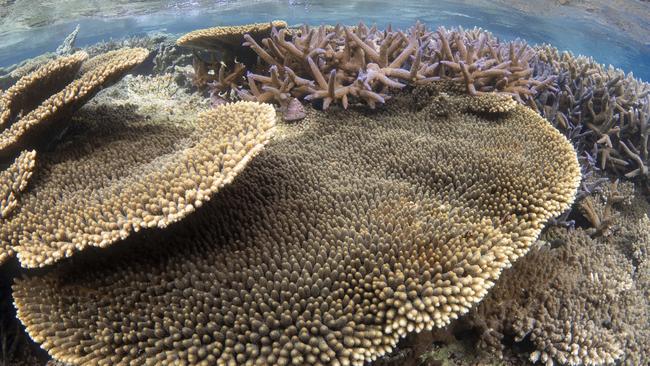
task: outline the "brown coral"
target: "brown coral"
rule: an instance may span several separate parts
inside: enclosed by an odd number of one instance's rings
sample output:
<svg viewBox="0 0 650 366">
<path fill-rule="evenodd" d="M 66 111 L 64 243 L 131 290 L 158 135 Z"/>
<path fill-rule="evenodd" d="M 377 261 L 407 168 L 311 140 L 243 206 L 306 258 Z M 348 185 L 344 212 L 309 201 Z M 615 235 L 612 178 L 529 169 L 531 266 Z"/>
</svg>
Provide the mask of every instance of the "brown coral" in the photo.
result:
<svg viewBox="0 0 650 366">
<path fill-rule="evenodd" d="M 45 132 L 49 132 L 54 125 L 69 116 L 102 89 L 118 80 L 136 65 L 142 62 L 148 55 L 148 50 L 137 48 L 126 48 L 98 56 L 101 62 L 96 62 L 93 58 L 88 61 L 94 66 L 80 78 L 73 81 L 64 88 L 41 103 L 41 99 L 32 99 L 31 95 L 45 96 L 40 89 L 41 84 L 61 86 L 61 81 L 67 80 L 71 74 L 75 74 L 79 67 L 78 62 L 83 59 L 85 54 L 70 56 L 73 62 L 64 63 L 65 67 L 59 67 L 67 72 L 61 74 L 67 78 L 57 77 L 51 77 L 49 65 L 25 77 L 26 81 L 21 80 L 17 85 L 22 92 L 11 98 L 12 102 L 16 99 L 20 100 L 24 99 L 30 101 L 30 106 L 35 108 L 3 130 L 0 136 L 0 156 L 4 157 L 11 156 L 24 149 L 34 147 Z M 11 116 L 16 114 L 15 107 L 11 107 Z M 38 92 L 29 90 L 38 88 Z M 57 84 L 49 80 L 56 80 Z M 46 89 L 50 93 L 53 89 Z M 53 61 L 56 66 L 58 61 Z"/>
<path fill-rule="evenodd" d="M 359 365 L 391 350 L 405 333 L 442 326 L 467 311 L 483 297 L 504 268 L 526 252 L 547 219 L 570 206 L 579 180 L 579 168 L 574 151 L 562 136 L 535 113 L 521 106 L 486 120 L 477 115 L 448 111 L 442 118 L 426 109 L 414 111 L 412 98 L 404 98 L 380 114 L 353 111 L 309 112 L 302 123 L 283 126 L 284 136 L 275 140 L 229 185 L 190 218 L 162 232 L 155 231 L 135 237 L 94 259 L 92 255 L 77 257 L 74 266 L 63 266 L 45 275 L 27 277 L 16 282 L 14 295 L 19 314 L 31 336 L 57 359 L 76 364 L 268 364 Z"/>
<path fill-rule="evenodd" d="M 480 346 L 501 355 L 504 338 L 514 336 L 516 343 L 526 339 L 534 346 L 529 355 L 531 361 L 549 365 L 646 365 L 650 359 L 650 303 L 647 297 L 650 256 L 642 249 L 636 252 L 634 248 L 650 248 L 650 221 L 647 216 L 648 206 L 639 204 L 644 198 L 638 197 L 633 210 L 627 202 L 626 214 L 618 213 L 617 218 L 627 221 L 614 236 L 591 238 L 587 231 L 552 228 L 543 237 L 544 241 L 502 275 L 497 284 L 484 301 L 466 319 L 482 331 Z"/>
<path fill-rule="evenodd" d="M 14 247 L 23 266 L 34 267 L 50 264 L 88 246 L 105 246 L 128 236 L 131 232 L 150 227 L 163 227 L 180 219 L 210 198 L 210 195 L 229 182 L 262 147 L 269 140 L 274 124 L 274 111 L 270 106 L 246 102 L 226 106 L 200 116 L 195 128 L 181 127 L 158 121 L 141 121 L 126 123 L 118 119 L 134 119 L 120 114 L 96 116 L 91 120 L 79 120 L 78 135 L 56 152 L 42 154 L 42 169 L 33 177 L 34 188 L 22 198 L 23 204 L 0 228 L 0 238 Z"/>
<path fill-rule="evenodd" d="M 6 219 L 17 206 L 20 195 L 26 188 L 33 173 L 36 162 L 36 151 L 26 151 L 21 153 L 9 167 L 0 172 L 0 219 Z M 3 243 L 3 247 L 0 251 L 0 264 L 13 254 L 12 249 Z"/>
<path fill-rule="evenodd" d="M 235 26 L 222 26 L 204 29 L 195 30 L 179 38 L 176 42 L 177 45 L 187 47 L 203 50 L 221 51 L 225 49 L 236 48 L 240 47 L 244 40 L 244 35 L 248 34 L 255 38 L 261 38 L 268 34 L 272 27 L 279 28 L 286 28 L 288 23 L 278 20 L 266 23 L 259 23 Z"/>
<path fill-rule="evenodd" d="M 31 73 L 23 77 L 15 84 L 0 96 L 0 108 L 2 108 L 2 113 L 0 113 L 0 129 L 5 129 L 11 125 L 20 115 L 25 115 L 30 112 L 46 99 L 52 95 L 58 92 L 74 79 L 82 64 L 88 56 L 85 52 L 78 52 L 73 55 L 65 57 L 61 57 L 47 63 Z"/>
</svg>

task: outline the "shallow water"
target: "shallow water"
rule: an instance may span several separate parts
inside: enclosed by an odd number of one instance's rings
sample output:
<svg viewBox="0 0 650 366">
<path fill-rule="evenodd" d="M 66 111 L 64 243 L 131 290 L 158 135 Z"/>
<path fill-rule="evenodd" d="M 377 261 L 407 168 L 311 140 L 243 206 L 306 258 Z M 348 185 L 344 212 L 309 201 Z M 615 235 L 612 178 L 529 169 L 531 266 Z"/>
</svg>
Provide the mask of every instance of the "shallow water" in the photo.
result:
<svg viewBox="0 0 650 366">
<path fill-rule="evenodd" d="M 443 26 L 482 27 L 505 39 L 523 38 L 531 44 L 549 43 L 560 49 L 594 57 L 598 62 L 616 66 L 644 80 L 650 80 L 650 42 L 642 43 L 623 32 L 601 24 L 590 17 L 576 12 L 562 16 L 550 16 L 525 12 L 484 1 L 463 2 L 426 0 L 417 2 L 402 1 L 337 0 L 239 1 L 140 1 L 129 4 L 118 1 L 109 6 L 83 2 L 67 1 L 58 6 L 36 3 L 31 6 L 14 3 L 0 25 L 0 68 L 54 49 L 79 23 L 81 28 L 76 44 L 81 47 L 104 40 L 143 35 L 159 31 L 180 34 L 196 29 L 219 25 L 242 24 L 282 18 L 290 23 L 331 24 L 337 23 L 354 24 L 361 20 L 369 24 L 388 25 L 404 28 L 419 20 L 432 27 Z"/>
<path fill-rule="evenodd" d="M 532 45 L 544 43 L 612 65 L 650 82 L 650 33 L 638 32 L 650 18 L 650 3 L 643 0 L 563 0 L 370 1 L 366 0 L 197 0 L 175 1 L 0 0 L 0 83 L 17 81 L 5 67 L 54 50 L 79 25 L 76 47 L 132 37 L 162 35 L 141 48 L 123 48 L 77 64 L 58 91 L 51 91 L 49 77 L 35 72 L 37 83 L 20 82 L 8 92 L 0 91 L 0 127 L 5 137 L 24 121 L 46 121 L 0 151 L 0 296 L 0 364 L 45 364 L 51 357 L 95 364 L 161 363 L 161 357 L 189 364 L 201 357 L 242 362 L 243 348 L 256 364 L 274 364 L 290 348 L 291 364 L 305 364 L 303 356 L 348 362 L 354 352 L 364 365 L 385 366 L 430 364 L 528 366 L 553 359 L 556 364 L 603 364 L 594 354 L 623 364 L 650 365 L 650 183 L 649 167 L 650 85 L 572 58 L 548 61 L 539 50 L 492 40 L 474 60 L 464 54 L 480 42 L 466 33 L 426 35 L 421 49 L 394 41 L 396 34 L 351 41 L 352 34 L 332 32 L 325 48 L 338 54 L 285 57 L 292 49 L 280 45 L 273 61 L 258 49 L 259 63 L 244 50 L 207 55 L 222 58 L 203 61 L 187 48 L 168 45 L 174 37 L 200 28 L 281 20 L 291 24 L 364 24 L 406 29 L 419 20 L 431 28 L 482 27 L 504 40 L 522 39 Z M 360 41 L 379 52 L 389 42 L 400 47 L 380 61 Z M 107 63 L 129 65 L 114 77 L 105 77 Z M 208 182 L 228 182 L 224 189 L 201 191 Z M 13 342 L 15 353 L 7 356 L 4 344 Z M 7 165 L 17 155 L 27 163 Z M 274 104 L 235 103 L 243 99 Z M 415 86 L 440 78 L 438 85 Z M 465 81 L 459 89 L 449 79 Z M 49 264 L 51 269 L 25 269 Z M 296 76 L 313 83 L 308 88 Z M 236 148 L 252 147 L 243 155 Z"/>
</svg>

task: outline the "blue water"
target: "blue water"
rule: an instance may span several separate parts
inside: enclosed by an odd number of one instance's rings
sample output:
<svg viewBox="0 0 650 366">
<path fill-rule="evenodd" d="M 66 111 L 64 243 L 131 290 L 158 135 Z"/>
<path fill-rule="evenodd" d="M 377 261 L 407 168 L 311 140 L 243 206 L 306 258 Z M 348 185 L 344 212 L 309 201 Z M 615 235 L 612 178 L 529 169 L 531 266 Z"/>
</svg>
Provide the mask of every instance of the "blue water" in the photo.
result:
<svg viewBox="0 0 650 366">
<path fill-rule="evenodd" d="M 573 17 L 551 18 L 538 16 L 496 6 L 458 4 L 451 1 L 438 1 L 434 0 L 410 1 L 327 0 L 281 1 L 262 0 L 258 1 L 216 1 L 208 6 L 204 3 L 200 6 L 192 2 L 176 3 L 166 9 L 151 14 L 127 16 L 115 18 L 88 17 L 32 29 L 23 29 L 0 35 L 0 66 L 6 66 L 48 51 L 53 51 L 78 23 L 81 27 L 76 46 L 83 46 L 112 38 L 116 39 L 134 35 L 139 36 L 158 31 L 181 34 L 195 29 L 221 25 L 240 24 L 280 19 L 296 24 L 304 22 L 312 24 L 356 24 L 359 20 L 382 27 L 389 24 L 405 29 L 419 19 L 431 27 L 444 26 L 482 27 L 505 39 L 523 38 L 531 44 L 549 43 L 563 50 L 594 57 L 598 62 L 616 66 L 644 80 L 650 80 L 650 44 L 642 44 L 621 33 L 606 28 L 587 18 Z"/>
</svg>

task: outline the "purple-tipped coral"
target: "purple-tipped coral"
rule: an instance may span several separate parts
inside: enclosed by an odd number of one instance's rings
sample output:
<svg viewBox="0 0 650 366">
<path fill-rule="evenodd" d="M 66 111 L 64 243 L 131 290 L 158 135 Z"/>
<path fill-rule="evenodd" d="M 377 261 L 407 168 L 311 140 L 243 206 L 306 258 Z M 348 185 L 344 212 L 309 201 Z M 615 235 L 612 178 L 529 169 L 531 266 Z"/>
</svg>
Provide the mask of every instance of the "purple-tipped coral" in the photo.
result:
<svg viewBox="0 0 650 366">
<path fill-rule="evenodd" d="M 536 109 L 569 137 L 581 154 L 589 154 L 596 157 L 597 168 L 630 178 L 640 177 L 645 179 L 649 177 L 649 168 L 648 137 L 650 133 L 650 84 L 634 78 L 632 74 L 626 74 L 620 70 L 598 64 L 592 59 L 567 53 L 560 54 L 557 49 L 549 46 L 538 47 L 534 74 L 540 77 L 547 75 L 557 75 L 556 82 L 557 88 L 541 91 L 535 98 Z"/>
</svg>

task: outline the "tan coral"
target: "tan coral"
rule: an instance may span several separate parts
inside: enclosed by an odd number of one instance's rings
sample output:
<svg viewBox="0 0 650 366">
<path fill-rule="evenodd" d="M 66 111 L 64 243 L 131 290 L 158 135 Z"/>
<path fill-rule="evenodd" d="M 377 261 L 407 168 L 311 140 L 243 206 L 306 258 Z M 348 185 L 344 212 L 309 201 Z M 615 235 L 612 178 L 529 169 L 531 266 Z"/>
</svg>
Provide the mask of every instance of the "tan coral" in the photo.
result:
<svg viewBox="0 0 650 366">
<path fill-rule="evenodd" d="M 533 111 L 517 104 L 510 112 L 489 117 L 452 111 L 437 118 L 426 109 L 412 110 L 413 100 L 398 99 L 379 114 L 356 111 L 307 112 L 305 121 L 282 126 L 283 136 L 272 141 L 231 184 L 223 188 L 215 198 L 167 232 L 153 231 L 94 256 L 77 256 L 74 266 L 62 266 L 42 276 L 35 275 L 19 280 L 13 288 L 19 317 L 33 338 L 56 359 L 82 365 L 136 364 L 140 365 L 179 364 L 360 365 L 392 350 L 404 334 L 446 325 L 481 300 L 502 270 L 526 252 L 547 220 L 570 206 L 580 178 L 576 155 L 568 141 Z"/>
<path fill-rule="evenodd" d="M 17 207 L 20 195 L 26 188 L 33 173 L 36 162 L 36 151 L 23 151 L 8 168 L 0 172 L 0 223 L 10 215 L 13 210 Z M 7 244 L 9 243 L 2 242 L 2 248 L 0 248 L 0 264 L 13 254 L 13 250 Z"/>
<path fill-rule="evenodd" d="M 244 35 L 248 34 L 255 38 L 260 38 L 269 34 L 272 28 L 286 28 L 288 24 L 284 21 L 277 20 L 267 23 L 259 23 L 235 26 L 223 26 L 197 30 L 191 32 L 179 38 L 175 44 L 186 47 L 216 51 L 226 48 L 239 47 L 244 41 Z"/>
<path fill-rule="evenodd" d="M 105 247 L 144 228 L 165 226 L 180 219 L 208 200 L 212 194 L 231 181 L 234 177 L 270 138 L 275 121 L 275 112 L 271 106 L 250 102 L 241 102 L 216 109 L 201 115 L 193 129 L 159 121 L 126 123 L 117 119 L 134 119 L 134 117 L 99 113 L 91 119 L 76 122 L 86 129 L 72 142 L 64 143 L 60 150 L 42 155 L 42 173 L 34 176 L 34 188 L 22 198 L 23 203 L 13 216 L 0 227 L 0 239 L 13 245 L 22 265 L 26 267 L 38 267 L 53 263 L 89 246 Z"/>
<path fill-rule="evenodd" d="M 44 65 L 20 79 L 10 88 L 0 95 L 0 106 L 2 110 L 0 114 L 0 129 L 5 129 L 11 125 L 19 115 L 25 115 L 31 111 L 47 98 L 63 89 L 66 85 L 74 79 L 81 66 L 82 62 L 86 60 L 88 56 L 85 52 L 78 52 L 70 56 L 58 58 Z"/>
<path fill-rule="evenodd" d="M 34 109 L 4 130 L 0 136 L 0 156 L 11 156 L 23 149 L 33 147 L 45 132 L 49 132 L 54 125 L 67 117 L 84 104 L 103 88 L 117 81 L 135 66 L 141 63 L 147 56 L 149 52 L 145 49 L 139 48 L 126 48 L 98 56 L 102 62 L 95 62 L 94 58 L 88 60 L 96 66 L 76 80 L 67 85 L 63 90 L 51 96 Z"/>
<path fill-rule="evenodd" d="M 620 227 L 616 235 L 591 237 L 588 230 L 574 229 L 550 228 L 536 247 L 502 275 L 494 289 L 465 320 L 482 331 L 479 346 L 500 356 L 504 348 L 504 338 L 514 337 L 515 342 L 530 342 L 534 347 L 529 356 L 530 361 L 548 365 L 646 365 L 650 359 L 650 304 L 647 294 L 649 268 L 647 250 L 650 246 L 649 206 L 640 194 L 632 202 L 619 201 L 616 208 L 621 210 L 610 218 Z M 595 203 L 630 189 L 631 184 L 627 183 L 622 187 L 614 188 L 604 192 L 594 199 Z"/>
</svg>

